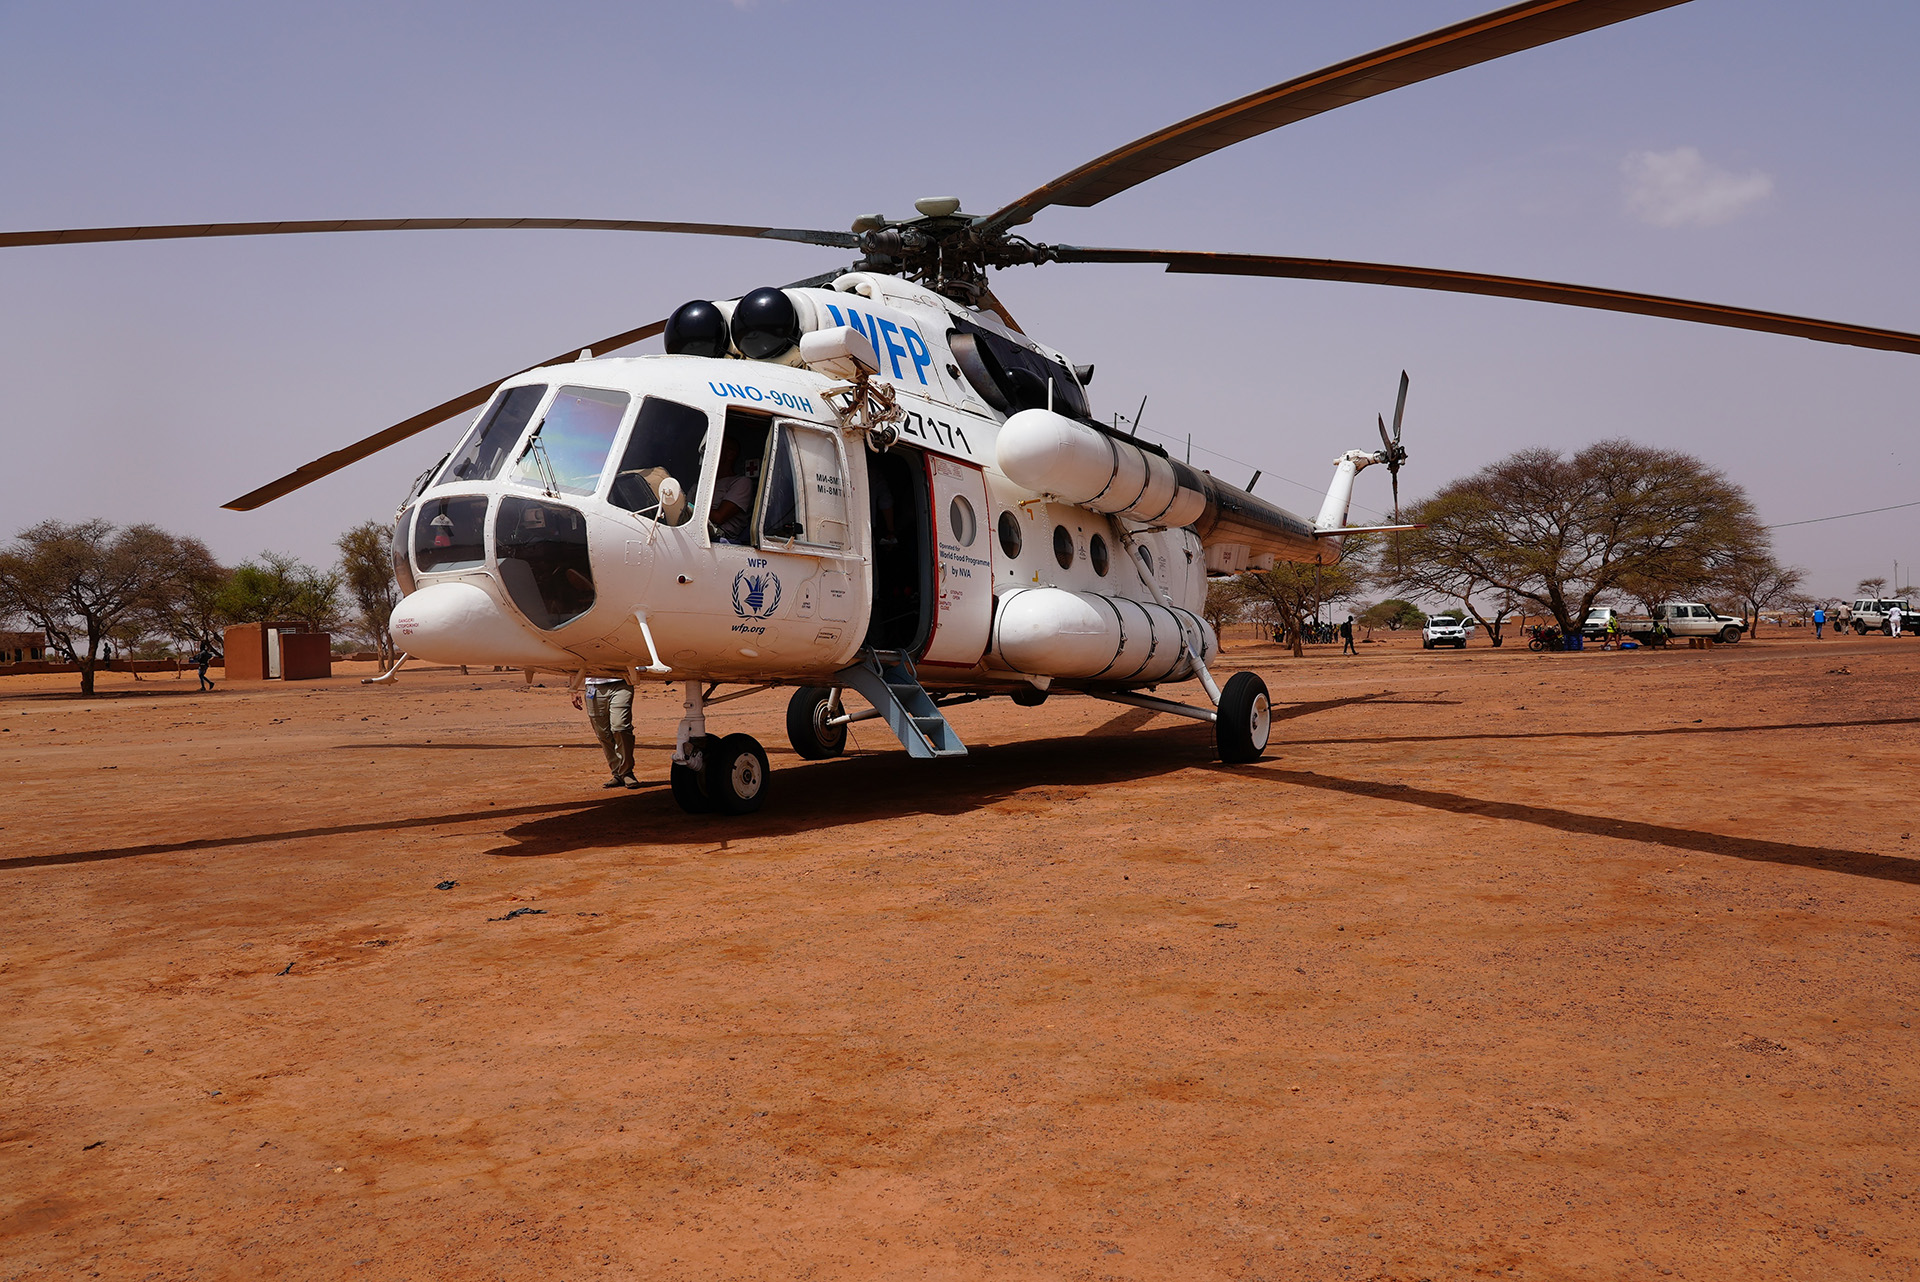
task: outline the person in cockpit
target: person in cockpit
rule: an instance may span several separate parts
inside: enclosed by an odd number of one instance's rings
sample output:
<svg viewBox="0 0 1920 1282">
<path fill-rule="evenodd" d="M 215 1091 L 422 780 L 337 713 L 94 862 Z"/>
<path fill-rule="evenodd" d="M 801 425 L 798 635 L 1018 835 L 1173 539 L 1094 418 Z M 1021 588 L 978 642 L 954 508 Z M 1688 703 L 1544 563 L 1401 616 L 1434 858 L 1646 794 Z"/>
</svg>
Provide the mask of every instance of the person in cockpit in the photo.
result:
<svg viewBox="0 0 1920 1282">
<path fill-rule="evenodd" d="M 732 544 L 748 543 L 749 524 L 753 498 L 753 478 L 746 474 L 739 461 L 739 443 L 730 433 L 722 442 L 716 486 L 710 520 L 716 532 L 716 541 Z"/>
</svg>

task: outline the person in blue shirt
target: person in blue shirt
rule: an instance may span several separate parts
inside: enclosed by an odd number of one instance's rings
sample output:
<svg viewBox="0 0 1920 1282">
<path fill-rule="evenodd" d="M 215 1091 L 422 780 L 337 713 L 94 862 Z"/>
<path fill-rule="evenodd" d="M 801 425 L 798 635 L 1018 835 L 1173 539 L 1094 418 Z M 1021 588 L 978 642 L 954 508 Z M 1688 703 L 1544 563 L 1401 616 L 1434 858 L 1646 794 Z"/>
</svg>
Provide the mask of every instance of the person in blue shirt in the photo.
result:
<svg viewBox="0 0 1920 1282">
<path fill-rule="evenodd" d="M 1823 631 L 1826 620 L 1826 615 L 1823 607 L 1817 607 L 1813 613 L 1813 621 L 1816 639 L 1822 639 Z"/>
</svg>

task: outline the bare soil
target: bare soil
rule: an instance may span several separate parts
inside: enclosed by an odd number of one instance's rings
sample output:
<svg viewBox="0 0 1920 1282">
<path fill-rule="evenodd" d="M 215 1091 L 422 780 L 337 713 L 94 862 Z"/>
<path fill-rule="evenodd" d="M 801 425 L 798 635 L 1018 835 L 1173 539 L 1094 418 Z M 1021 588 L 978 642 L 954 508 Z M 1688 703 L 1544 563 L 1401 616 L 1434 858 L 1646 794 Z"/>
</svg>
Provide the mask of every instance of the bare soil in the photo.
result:
<svg viewBox="0 0 1920 1282">
<path fill-rule="evenodd" d="M 1711 651 L 1535 655 L 1512 646 L 1426 653 L 1404 636 L 1350 658 L 1236 641 L 1221 666 L 1261 671 L 1277 697 L 1274 746 L 1259 765 L 1220 767 L 1206 726 L 1074 697 L 1024 711 L 1000 699 L 954 711 L 969 758 L 915 763 L 870 722 L 846 759 L 804 764 L 785 744 L 782 691 L 726 704 L 713 722 L 759 736 L 775 768 L 767 810 L 739 821 L 681 815 L 664 786 L 678 691 L 639 696 L 641 791 L 603 791 L 600 753 L 560 687 L 525 688 L 517 674 L 404 673 L 401 683 L 230 684 L 104 674 L 99 699 L 69 698 L 73 677 L 10 677 L 0 694 L 0 1277 L 283 1278 L 1895 1279 L 1919 1274 L 1920 852 L 1913 834 L 1920 642 L 1772 633 Z"/>
</svg>

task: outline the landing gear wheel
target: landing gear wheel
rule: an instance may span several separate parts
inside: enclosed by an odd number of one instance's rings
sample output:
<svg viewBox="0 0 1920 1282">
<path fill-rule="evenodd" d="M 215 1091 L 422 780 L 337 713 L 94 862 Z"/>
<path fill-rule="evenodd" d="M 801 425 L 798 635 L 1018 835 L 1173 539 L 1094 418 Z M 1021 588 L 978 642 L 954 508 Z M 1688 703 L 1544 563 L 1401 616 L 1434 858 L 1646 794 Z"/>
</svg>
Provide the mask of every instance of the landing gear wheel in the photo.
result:
<svg viewBox="0 0 1920 1282">
<path fill-rule="evenodd" d="M 1741 639 L 1741 629 L 1735 626 L 1729 625 L 1719 633 L 1719 639 L 1721 643 L 1730 645 L 1735 644 Z"/>
<path fill-rule="evenodd" d="M 756 740 L 746 734 L 732 734 L 720 739 L 716 748 L 710 748 L 706 758 L 708 791 L 716 808 L 729 815 L 742 815 L 758 810 L 764 798 L 769 771 L 766 753 Z"/>
<path fill-rule="evenodd" d="M 670 789 L 676 803 L 688 814 L 711 814 L 716 807 L 703 785 L 703 772 L 678 762 L 672 762 L 669 773 Z M 710 766 L 714 759 L 714 740 L 709 736 L 704 742 L 703 759 Z"/>
<path fill-rule="evenodd" d="M 1217 710 L 1216 729 L 1216 745 L 1221 761 L 1229 765 L 1259 760 L 1268 744 L 1271 726 L 1270 704 L 1267 688 L 1261 678 L 1250 672 L 1234 673 L 1223 689 Z"/>
<path fill-rule="evenodd" d="M 808 760 L 823 760 L 844 754 L 848 733 L 847 723 L 830 726 L 825 723 L 832 710 L 832 690 L 824 687 L 802 687 L 792 696 L 787 709 L 786 726 L 790 744 L 799 756 Z"/>
<path fill-rule="evenodd" d="M 691 814 L 702 814 L 711 813 L 714 807 L 702 788 L 699 772 L 679 763 L 672 763 L 670 767 L 670 789 L 674 799 L 684 812 Z"/>
</svg>

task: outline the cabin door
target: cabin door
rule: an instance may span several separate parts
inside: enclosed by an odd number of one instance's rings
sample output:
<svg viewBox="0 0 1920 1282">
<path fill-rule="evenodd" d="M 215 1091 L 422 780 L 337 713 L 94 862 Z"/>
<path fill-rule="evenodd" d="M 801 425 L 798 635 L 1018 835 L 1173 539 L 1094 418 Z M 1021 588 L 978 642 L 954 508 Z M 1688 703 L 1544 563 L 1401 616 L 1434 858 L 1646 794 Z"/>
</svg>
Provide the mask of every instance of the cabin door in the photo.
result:
<svg viewBox="0 0 1920 1282">
<path fill-rule="evenodd" d="M 930 498 L 934 585 L 931 630 L 919 660 L 924 665 L 972 668 L 980 662 L 988 644 L 992 615 L 992 573 L 987 496 L 982 468 L 928 453 L 926 461 Z"/>
</svg>

